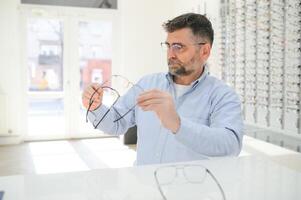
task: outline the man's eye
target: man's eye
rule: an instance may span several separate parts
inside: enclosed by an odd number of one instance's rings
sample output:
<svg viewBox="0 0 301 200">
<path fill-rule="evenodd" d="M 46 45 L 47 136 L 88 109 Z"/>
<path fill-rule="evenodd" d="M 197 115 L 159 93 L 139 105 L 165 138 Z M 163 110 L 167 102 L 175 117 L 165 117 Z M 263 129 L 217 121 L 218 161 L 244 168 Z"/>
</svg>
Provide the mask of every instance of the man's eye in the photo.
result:
<svg viewBox="0 0 301 200">
<path fill-rule="evenodd" d="M 179 44 L 174 44 L 173 47 L 174 49 L 178 49 L 179 50 L 183 48 L 183 46 Z"/>
</svg>

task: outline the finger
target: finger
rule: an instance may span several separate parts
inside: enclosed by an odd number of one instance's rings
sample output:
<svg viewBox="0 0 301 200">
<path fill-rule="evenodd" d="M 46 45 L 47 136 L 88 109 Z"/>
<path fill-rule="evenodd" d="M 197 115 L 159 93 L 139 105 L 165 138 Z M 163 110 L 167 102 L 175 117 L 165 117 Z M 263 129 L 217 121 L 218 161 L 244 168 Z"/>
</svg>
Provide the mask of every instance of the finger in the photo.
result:
<svg viewBox="0 0 301 200">
<path fill-rule="evenodd" d="M 94 86 L 92 85 L 88 86 L 85 90 L 84 93 L 88 93 L 88 94 L 92 95 L 96 93 L 100 95 L 103 93 L 103 88 Z"/>
<path fill-rule="evenodd" d="M 92 87 L 88 88 L 87 92 L 88 92 L 92 95 L 96 93 L 100 95 L 101 94 L 102 94 L 103 89 L 100 87 L 98 88 L 90 86 Z"/>
<path fill-rule="evenodd" d="M 137 102 L 142 102 L 146 100 L 153 99 L 159 99 L 164 98 L 164 95 L 160 92 L 155 91 L 151 92 L 148 92 L 140 94 L 137 98 Z"/>
<path fill-rule="evenodd" d="M 93 90 L 93 93 L 96 93 L 100 95 L 103 93 L 103 88 L 99 87 L 101 88 L 93 88 L 94 92 Z"/>
<path fill-rule="evenodd" d="M 82 101 L 83 104 L 86 109 L 93 110 L 95 109 L 95 104 L 97 108 L 98 107 L 102 104 L 102 98 L 94 99 L 88 98 L 84 98 Z"/>
<path fill-rule="evenodd" d="M 138 106 L 143 107 L 148 106 L 154 104 L 162 104 L 165 102 L 161 99 L 150 99 L 140 102 L 138 102 Z"/>
<path fill-rule="evenodd" d="M 90 104 L 93 103 L 98 103 L 103 102 L 99 99 L 88 99 L 88 101 Z"/>
<path fill-rule="evenodd" d="M 82 98 L 85 99 L 92 100 L 101 99 L 102 95 L 101 97 L 100 95 L 96 93 L 93 95 L 92 95 L 88 93 L 84 93 Z"/>
<path fill-rule="evenodd" d="M 141 105 L 147 102 L 149 103 L 154 102 L 152 103 L 157 103 L 161 102 L 159 103 L 165 103 L 163 102 L 167 100 L 166 99 L 162 97 L 152 97 L 148 98 L 146 97 L 144 98 L 137 98 L 137 104 L 140 105 Z"/>
<path fill-rule="evenodd" d="M 98 99 L 94 99 L 93 101 L 93 99 L 90 101 L 88 102 L 91 103 L 98 104 L 102 102 L 102 101 Z"/>
<path fill-rule="evenodd" d="M 85 94 L 83 97 L 82 102 L 85 108 L 90 110 L 94 110 L 101 105 L 102 100 L 102 96 L 101 96 L 96 93 L 95 95 L 97 95 L 92 97 L 93 96 L 89 95 Z"/>
<path fill-rule="evenodd" d="M 164 91 L 156 89 L 150 89 L 152 90 L 148 90 L 143 92 L 144 94 L 153 93 L 161 93 Z"/>
<path fill-rule="evenodd" d="M 91 103 L 88 99 L 83 99 L 82 102 L 83 106 L 87 109 L 88 109 Z"/>
<path fill-rule="evenodd" d="M 96 83 L 93 83 L 91 84 L 85 88 L 85 92 L 87 92 L 92 95 L 95 91 L 100 94 L 101 94 L 102 91 L 100 90 L 102 90 L 101 85 Z"/>
<path fill-rule="evenodd" d="M 91 97 L 93 94 L 93 92 L 87 90 L 83 92 L 82 96 L 85 97 Z"/>
<path fill-rule="evenodd" d="M 96 96 L 94 95 L 99 93 L 97 93 L 91 88 L 85 88 L 87 89 L 83 92 L 82 97 L 82 98 L 86 97 L 91 98 L 92 96 Z"/>
<path fill-rule="evenodd" d="M 101 86 L 99 83 L 93 83 L 89 85 L 91 86 L 91 87 L 96 90 L 102 87 Z"/>
<path fill-rule="evenodd" d="M 100 104 L 102 102 L 98 99 L 92 101 L 94 102 L 92 103 L 96 104 Z"/>
<path fill-rule="evenodd" d="M 152 104 L 153 105 L 143 106 L 140 108 L 144 111 L 155 111 L 156 109 L 156 105 Z"/>
<path fill-rule="evenodd" d="M 155 89 L 151 90 L 150 90 L 140 93 L 141 96 L 148 95 L 158 95 L 162 94 L 162 91 Z"/>
<path fill-rule="evenodd" d="M 85 108 L 86 107 L 89 105 L 89 100 L 87 99 L 83 99 L 82 102 Z"/>
<path fill-rule="evenodd" d="M 103 89 L 101 85 L 97 83 L 93 83 L 91 86 L 94 91 L 97 91 L 97 93 L 101 93 Z"/>
<path fill-rule="evenodd" d="M 89 109 L 89 111 L 92 111 L 99 107 L 101 104 L 101 102 L 97 101 L 99 102 L 93 101 L 91 102 L 85 102 L 84 107 L 85 105 L 86 109 Z"/>
<path fill-rule="evenodd" d="M 98 101 L 94 101 L 91 106 L 92 108 L 96 108 L 99 107 L 100 103 L 99 101 L 97 102 Z"/>
</svg>

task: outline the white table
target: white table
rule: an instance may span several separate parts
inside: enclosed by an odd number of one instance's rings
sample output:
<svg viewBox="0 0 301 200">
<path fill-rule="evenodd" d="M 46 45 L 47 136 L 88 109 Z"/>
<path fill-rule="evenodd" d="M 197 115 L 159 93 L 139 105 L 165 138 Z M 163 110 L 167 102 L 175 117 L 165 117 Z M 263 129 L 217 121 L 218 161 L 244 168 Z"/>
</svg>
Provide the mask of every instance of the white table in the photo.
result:
<svg viewBox="0 0 301 200">
<path fill-rule="evenodd" d="M 81 172 L 41 175 L 24 175 L 0 177 L 0 190 L 5 190 L 4 200 L 95 200 L 135 200 L 162 199 L 156 185 L 153 173 L 159 165 L 150 165 L 130 168 L 110 169 L 103 169 Z M 196 162 L 211 170 L 222 186 L 226 194 L 227 200 L 270 200 L 282 199 L 289 200 L 297 200 L 301 199 L 301 169 L 294 170 L 278 164 L 274 162 L 257 157 L 249 156 L 236 158 L 223 158 L 211 160 L 205 160 Z M 178 199 L 187 199 L 184 194 L 178 193 Z"/>
</svg>

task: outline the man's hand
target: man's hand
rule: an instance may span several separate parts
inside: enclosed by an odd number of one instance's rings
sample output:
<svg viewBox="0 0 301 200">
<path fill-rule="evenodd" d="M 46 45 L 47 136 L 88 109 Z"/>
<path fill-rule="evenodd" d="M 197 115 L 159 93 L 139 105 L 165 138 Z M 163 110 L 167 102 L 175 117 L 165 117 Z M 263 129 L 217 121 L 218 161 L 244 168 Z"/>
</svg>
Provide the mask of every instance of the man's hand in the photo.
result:
<svg viewBox="0 0 301 200">
<path fill-rule="evenodd" d="M 85 108 L 88 109 L 90 104 L 93 100 L 93 102 L 89 110 L 92 111 L 96 109 L 102 104 L 103 90 L 101 87 L 101 85 L 96 83 L 94 83 L 90 85 L 83 91 L 82 98 L 82 102 Z M 93 94 L 93 98 L 91 99 L 92 96 Z M 90 98 L 91 100 L 90 102 Z"/>
<path fill-rule="evenodd" d="M 180 119 L 176 111 L 175 105 L 172 96 L 168 93 L 163 91 L 157 90 L 152 90 L 145 92 L 141 93 L 137 99 L 137 102 L 140 107 L 145 111 L 153 111 L 156 113 L 160 120 L 163 126 L 168 129 L 175 133 L 177 132 L 180 126 Z"/>
</svg>

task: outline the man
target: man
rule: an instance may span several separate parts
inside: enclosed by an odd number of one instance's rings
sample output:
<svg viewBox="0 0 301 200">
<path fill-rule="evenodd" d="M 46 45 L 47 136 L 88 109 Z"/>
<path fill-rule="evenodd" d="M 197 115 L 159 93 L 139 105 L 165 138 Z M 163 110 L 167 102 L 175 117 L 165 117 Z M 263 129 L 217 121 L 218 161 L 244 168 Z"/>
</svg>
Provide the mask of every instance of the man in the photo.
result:
<svg viewBox="0 0 301 200">
<path fill-rule="evenodd" d="M 161 73 L 149 75 L 142 78 L 137 84 L 143 91 L 137 94 L 137 88 L 134 87 L 115 104 L 113 109 L 108 110 L 105 106 L 101 104 L 103 91 L 98 84 L 93 84 L 83 92 L 83 105 L 88 109 L 90 99 L 94 100 L 89 109 L 89 119 L 98 128 L 109 134 L 123 134 L 132 126 L 137 125 L 138 134 L 137 147 L 137 165 L 197 160 L 210 157 L 238 155 L 241 149 L 243 134 L 243 123 L 241 113 L 241 105 L 238 97 L 232 89 L 217 79 L 209 75 L 206 66 L 206 62 L 210 54 L 214 36 L 212 26 L 209 20 L 204 15 L 189 13 L 177 17 L 167 22 L 163 26 L 167 33 L 167 40 L 161 45 L 167 49 L 167 54 L 169 73 Z M 129 110 L 130 100 L 134 98 L 138 105 Z M 126 111 L 130 111 L 127 115 L 123 116 Z"/>
</svg>

